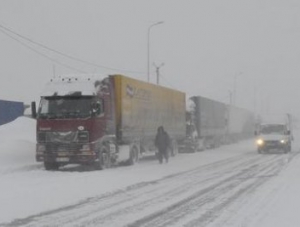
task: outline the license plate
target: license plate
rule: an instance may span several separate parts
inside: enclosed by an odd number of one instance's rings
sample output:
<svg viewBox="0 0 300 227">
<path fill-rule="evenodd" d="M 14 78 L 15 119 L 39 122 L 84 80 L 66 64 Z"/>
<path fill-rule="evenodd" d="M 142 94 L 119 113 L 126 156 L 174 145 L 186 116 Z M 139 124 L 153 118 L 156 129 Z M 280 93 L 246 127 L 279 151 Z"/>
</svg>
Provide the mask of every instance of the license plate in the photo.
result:
<svg viewBox="0 0 300 227">
<path fill-rule="evenodd" d="M 69 158 L 65 157 L 60 157 L 56 158 L 56 161 L 59 162 L 68 162 L 69 160 Z"/>
</svg>

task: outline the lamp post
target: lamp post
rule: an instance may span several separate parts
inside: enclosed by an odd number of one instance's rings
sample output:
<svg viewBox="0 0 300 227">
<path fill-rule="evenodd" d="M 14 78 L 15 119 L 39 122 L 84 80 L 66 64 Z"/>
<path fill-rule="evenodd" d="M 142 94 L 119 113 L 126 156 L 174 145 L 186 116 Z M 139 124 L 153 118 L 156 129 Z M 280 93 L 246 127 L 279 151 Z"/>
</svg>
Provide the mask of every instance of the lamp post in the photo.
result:
<svg viewBox="0 0 300 227">
<path fill-rule="evenodd" d="M 159 64 L 161 65 L 156 65 L 155 63 L 153 64 L 156 69 L 156 84 L 159 85 L 160 73 L 160 68 L 165 65 L 164 64 L 164 63 Z"/>
<path fill-rule="evenodd" d="M 153 24 L 148 27 L 147 40 L 147 81 L 150 82 L 150 32 L 151 28 L 157 25 L 159 25 L 165 22 L 161 21 L 158 21 L 160 22 L 157 22 Z"/>
</svg>

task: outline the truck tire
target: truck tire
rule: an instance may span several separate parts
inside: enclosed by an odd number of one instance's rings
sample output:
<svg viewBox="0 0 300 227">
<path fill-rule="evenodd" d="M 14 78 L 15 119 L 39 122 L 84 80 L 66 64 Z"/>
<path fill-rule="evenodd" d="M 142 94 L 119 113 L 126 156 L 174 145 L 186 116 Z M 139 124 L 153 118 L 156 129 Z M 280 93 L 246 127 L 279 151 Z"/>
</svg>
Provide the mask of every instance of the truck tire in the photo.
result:
<svg viewBox="0 0 300 227">
<path fill-rule="evenodd" d="M 128 165 L 134 165 L 137 161 L 138 163 L 139 157 L 139 151 L 137 147 L 135 146 L 133 146 L 130 151 L 130 157 L 128 161 Z"/>
<path fill-rule="evenodd" d="M 110 155 L 107 149 L 106 148 L 102 148 L 104 149 L 100 149 L 102 150 L 98 152 L 98 160 L 95 164 L 95 168 L 98 170 L 101 170 L 106 169 L 111 167 L 111 162 Z"/>
<path fill-rule="evenodd" d="M 291 145 L 289 145 L 285 147 L 284 152 L 284 153 L 288 153 L 291 152 Z"/>
<path fill-rule="evenodd" d="M 170 152 L 172 157 L 176 156 L 178 153 L 178 145 L 176 140 L 173 140 L 172 143 L 171 152 Z"/>
<path fill-rule="evenodd" d="M 44 166 L 46 170 L 58 170 L 59 166 L 59 164 L 52 162 L 44 162 Z"/>
</svg>

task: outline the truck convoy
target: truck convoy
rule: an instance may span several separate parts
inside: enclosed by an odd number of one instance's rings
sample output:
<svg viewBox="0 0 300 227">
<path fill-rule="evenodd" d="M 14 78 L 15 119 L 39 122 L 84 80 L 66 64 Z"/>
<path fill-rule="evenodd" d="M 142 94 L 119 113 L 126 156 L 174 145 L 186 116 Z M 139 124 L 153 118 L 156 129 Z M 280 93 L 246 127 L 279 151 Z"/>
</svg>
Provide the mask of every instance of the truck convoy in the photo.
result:
<svg viewBox="0 0 300 227">
<path fill-rule="evenodd" d="M 238 141 L 242 139 L 249 138 L 253 135 L 254 127 L 254 114 L 247 110 L 213 100 L 205 97 L 197 96 L 193 96 L 188 100 L 187 115 L 187 138 L 181 146 L 182 150 L 187 150 L 193 152 L 197 150 L 201 150 L 218 147 L 222 144 L 226 144 Z"/>
<path fill-rule="evenodd" d="M 121 75 L 111 75 L 102 79 L 96 76 L 65 76 L 52 79 L 46 86 L 41 96 L 38 112 L 33 108 L 33 114 L 37 119 L 37 132 L 36 161 L 44 163 L 45 169 L 50 170 L 55 170 L 62 166 L 69 164 L 78 164 L 92 166 L 99 170 L 121 163 L 133 164 L 138 161 L 140 157 L 149 152 L 155 153 L 154 140 L 158 127 L 163 125 L 171 139 L 170 153 L 175 156 L 179 149 L 182 152 L 201 150 L 216 147 L 248 137 L 253 136 L 254 115 L 249 111 L 199 96 L 194 96 L 188 99 L 188 108 L 186 108 L 186 96 L 183 92 L 144 82 Z"/>
<path fill-rule="evenodd" d="M 256 144 L 257 142 L 257 149 L 258 153 L 262 153 L 267 152 L 273 150 L 281 150 L 287 153 L 291 151 L 292 142 L 293 138 L 292 129 L 292 119 L 290 114 L 283 115 L 268 115 L 258 121 L 255 133 L 257 137 Z"/>
<path fill-rule="evenodd" d="M 158 127 L 162 125 L 168 132 L 172 141 L 171 152 L 174 156 L 177 151 L 177 144 L 184 139 L 186 134 L 185 111 L 185 94 L 179 91 L 140 81 L 121 75 L 111 75 L 105 78 L 93 77 L 66 76 L 52 79 L 46 86 L 42 94 L 37 116 L 37 133 L 36 160 L 44 163 L 45 169 L 54 170 L 66 164 L 73 164 L 91 165 L 98 169 L 103 169 L 119 163 L 134 164 L 144 152 L 154 150 L 154 139 Z"/>
</svg>

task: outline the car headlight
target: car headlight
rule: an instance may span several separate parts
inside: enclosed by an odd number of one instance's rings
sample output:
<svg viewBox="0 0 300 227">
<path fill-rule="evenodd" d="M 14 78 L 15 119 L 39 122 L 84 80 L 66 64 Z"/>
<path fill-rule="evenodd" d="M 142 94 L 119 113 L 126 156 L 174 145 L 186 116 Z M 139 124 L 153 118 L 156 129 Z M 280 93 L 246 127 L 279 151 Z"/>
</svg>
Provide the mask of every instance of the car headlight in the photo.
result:
<svg viewBox="0 0 300 227">
<path fill-rule="evenodd" d="M 261 139 L 259 139 L 255 142 L 259 145 L 263 145 L 264 143 L 265 142 Z"/>
</svg>

